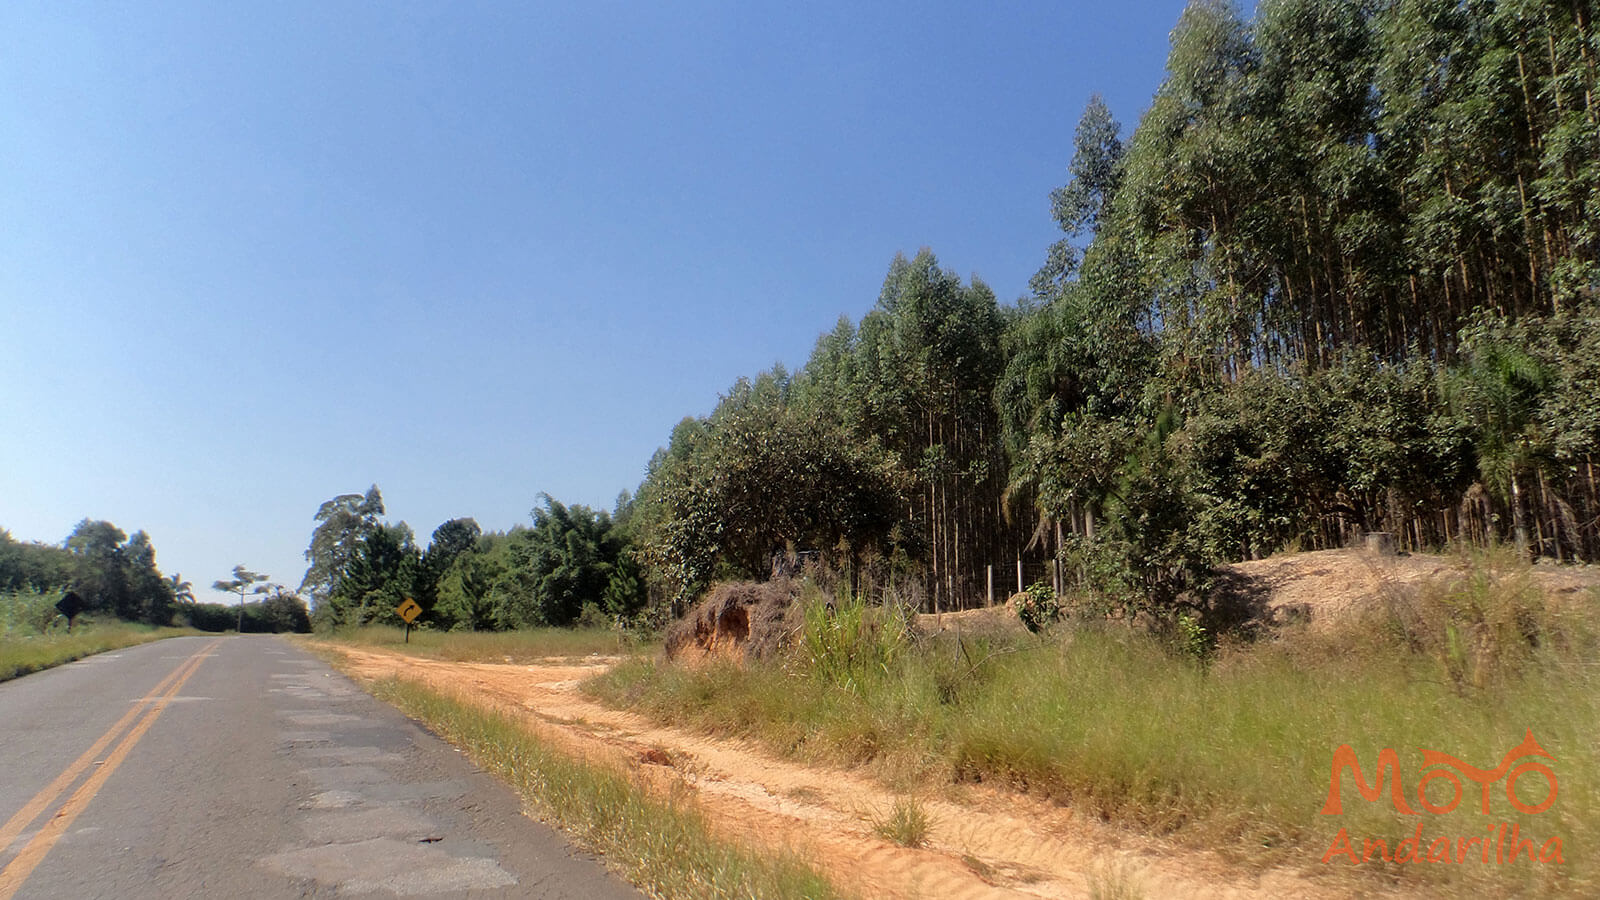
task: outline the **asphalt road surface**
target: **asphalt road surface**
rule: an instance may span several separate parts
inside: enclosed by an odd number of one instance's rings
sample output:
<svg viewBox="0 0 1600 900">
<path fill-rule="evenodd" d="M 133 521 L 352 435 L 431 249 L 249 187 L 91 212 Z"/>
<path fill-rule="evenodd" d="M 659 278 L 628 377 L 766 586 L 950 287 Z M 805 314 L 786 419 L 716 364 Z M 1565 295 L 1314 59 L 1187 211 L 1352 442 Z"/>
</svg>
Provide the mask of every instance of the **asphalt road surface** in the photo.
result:
<svg viewBox="0 0 1600 900">
<path fill-rule="evenodd" d="M 174 638 L 102 655 L 0 684 L 0 898 L 250 898 L 360 896 L 591 898 L 639 898 L 639 894 L 548 828 L 520 814 L 520 801 L 509 788 L 475 768 L 465 757 L 287 640 L 267 636 Z"/>
</svg>

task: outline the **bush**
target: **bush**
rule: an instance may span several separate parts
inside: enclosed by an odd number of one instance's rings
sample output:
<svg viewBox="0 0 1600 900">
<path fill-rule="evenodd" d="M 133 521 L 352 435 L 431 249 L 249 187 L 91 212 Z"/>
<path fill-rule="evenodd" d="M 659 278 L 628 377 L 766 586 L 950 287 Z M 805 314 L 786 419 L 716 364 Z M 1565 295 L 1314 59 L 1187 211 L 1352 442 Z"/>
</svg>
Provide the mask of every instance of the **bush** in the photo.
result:
<svg viewBox="0 0 1600 900">
<path fill-rule="evenodd" d="M 0 636 L 44 634 L 60 618 L 59 628 L 64 631 L 66 627 L 66 619 L 60 615 L 54 606 L 62 597 L 61 591 L 24 591 L 0 593 Z"/>
<path fill-rule="evenodd" d="M 1050 586 L 1041 580 L 1034 583 L 1016 600 L 1016 611 L 1021 622 L 1030 632 L 1037 633 L 1060 619 L 1062 610 L 1059 600 Z"/>
</svg>

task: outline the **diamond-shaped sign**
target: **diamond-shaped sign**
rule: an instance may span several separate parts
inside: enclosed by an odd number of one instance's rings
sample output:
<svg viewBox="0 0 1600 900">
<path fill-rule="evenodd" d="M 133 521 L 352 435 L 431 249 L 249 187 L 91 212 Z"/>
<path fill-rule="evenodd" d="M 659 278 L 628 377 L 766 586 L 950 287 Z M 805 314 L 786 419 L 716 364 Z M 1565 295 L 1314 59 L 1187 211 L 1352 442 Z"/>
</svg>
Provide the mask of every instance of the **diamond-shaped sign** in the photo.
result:
<svg viewBox="0 0 1600 900">
<path fill-rule="evenodd" d="M 75 592 L 69 591 L 56 603 L 55 609 L 70 620 L 86 609 L 87 605 Z"/>
<path fill-rule="evenodd" d="M 420 616 L 423 610 L 413 599 L 408 597 L 396 608 L 396 612 L 406 624 L 410 625 Z"/>
</svg>

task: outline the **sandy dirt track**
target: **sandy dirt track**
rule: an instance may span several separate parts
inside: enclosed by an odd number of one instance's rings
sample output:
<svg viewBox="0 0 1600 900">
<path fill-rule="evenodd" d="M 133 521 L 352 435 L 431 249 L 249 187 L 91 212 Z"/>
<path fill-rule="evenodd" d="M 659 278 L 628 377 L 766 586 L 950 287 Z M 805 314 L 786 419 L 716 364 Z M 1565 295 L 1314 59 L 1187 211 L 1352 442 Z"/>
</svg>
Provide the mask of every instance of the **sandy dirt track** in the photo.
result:
<svg viewBox="0 0 1600 900">
<path fill-rule="evenodd" d="M 873 834 L 872 820 L 891 809 L 897 796 L 878 783 L 846 770 L 805 765 L 776 757 L 744 742 L 710 739 L 690 731 L 656 725 L 641 716 L 599 705 L 577 690 L 582 680 L 604 671 L 613 661 L 595 656 L 582 660 L 549 660 L 538 665 L 447 662 L 339 647 L 358 679 L 406 678 L 520 715 L 541 736 L 579 756 L 608 759 L 635 772 L 659 789 L 689 789 L 718 828 L 739 839 L 794 850 L 841 886 L 864 897 L 933 898 L 1089 897 L 1092 877 L 1113 877 L 1149 898 L 1315 898 L 1348 896 L 1349 886 L 1309 879 L 1305 871 L 1278 869 L 1252 875 L 1230 866 L 1217 854 L 1182 848 L 1076 817 L 1071 809 L 983 786 L 955 786 L 921 801 L 933 820 L 930 842 L 923 849 L 904 849 Z"/>
</svg>

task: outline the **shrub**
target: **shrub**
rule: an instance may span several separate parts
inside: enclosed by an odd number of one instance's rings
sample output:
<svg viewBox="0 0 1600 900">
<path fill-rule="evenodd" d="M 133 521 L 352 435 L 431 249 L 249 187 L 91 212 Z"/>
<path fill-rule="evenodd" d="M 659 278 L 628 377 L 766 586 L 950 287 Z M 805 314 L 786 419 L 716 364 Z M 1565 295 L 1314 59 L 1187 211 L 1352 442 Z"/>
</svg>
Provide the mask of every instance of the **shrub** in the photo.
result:
<svg viewBox="0 0 1600 900">
<path fill-rule="evenodd" d="M 1034 583 L 1016 600 L 1016 611 L 1021 622 L 1030 632 L 1037 633 L 1049 625 L 1059 620 L 1062 612 L 1060 603 L 1051 586 L 1041 580 Z"/>
<path fill-rule="evenodd" d="M 932 824 L 931 818 L 921 803 L 915 797 L 901 797 L 896 799 L 888 814 L 882 817 L 874 816 L 872 821 L 873 831 L 878 836 L 898 845 L 910 848 L 919 848 L 927 842 Z"/>
</svg>

